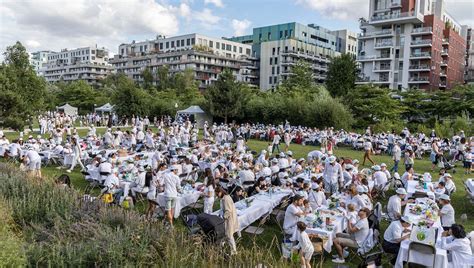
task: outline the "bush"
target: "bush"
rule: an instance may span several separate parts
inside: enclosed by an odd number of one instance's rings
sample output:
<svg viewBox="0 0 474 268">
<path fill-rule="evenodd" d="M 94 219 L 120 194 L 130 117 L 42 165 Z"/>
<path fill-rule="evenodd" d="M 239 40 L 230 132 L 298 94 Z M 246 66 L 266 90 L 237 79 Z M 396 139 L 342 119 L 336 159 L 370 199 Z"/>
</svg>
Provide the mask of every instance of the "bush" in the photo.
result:
<svg viewBox="0 0 474 268">
<path fill-rule="evenodd" d="M 198 236 L 192 236 L 178 227 L 173 230 L 167 229 L 160 223 L 149 223 L 137 212 L 103 205 L 100 201 L 90 202 L 82 200 L 80 193 L 58 187 L 51 181 L 37 182 L 26 177 L 24 173 L 0 163 L 0 194 L 13 209 L 12 214 L 13 219 L 20 227 L 24 235 L 27 266 L 78 267 L 106 266 L 117 267 L 153 266 L 160 267 L 253 267 L 259 264 L 266 266 L 284 266 L 268 250 L 254 246 L 247 249 L 239 248 L 239 253 L 234 257 L 225 257 L 228 250 L 217 245 L 207 243 Z M 277 246 L 275 239 L 270 247 Z"/>
<path fill-rule="evenodd" d="M 21 238 L 15 232 L 17 228 L 16 228 L 11 215 L 11 210 L 6 204 L 5 200 L 1 199 L 0 202 L 0 263 L 2 267 L 20 267 L 25 266 L 26 262 L 26 258 L 24 254 L 23 246 L 23 242 Z"/>
</svg>

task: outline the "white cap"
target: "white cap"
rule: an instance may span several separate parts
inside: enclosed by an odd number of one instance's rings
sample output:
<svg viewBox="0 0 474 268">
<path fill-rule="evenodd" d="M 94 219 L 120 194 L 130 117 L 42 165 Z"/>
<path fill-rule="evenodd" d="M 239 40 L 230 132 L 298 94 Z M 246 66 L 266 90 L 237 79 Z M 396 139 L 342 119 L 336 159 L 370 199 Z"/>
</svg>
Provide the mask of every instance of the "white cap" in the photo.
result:
<svg viewBox="0 0 474 268">
<path fill-rule="evenodd" d="M 346 164 L 345 167 L 346 170 L 351 170 L 355 167 L 354 166 L 350 164 Z"/>
<path fill-rule="evenodd" d="M 288 156 L 292 156 L 293 155 L 292 151 L 288 151 L 287 154 Z"/>
<path fill-rule="evenodd" d="M 356 189 L 358 193 L 364 193 L 365 192 L 365 188 L 361 185 L 358 185 Z"/>
<path fill-rule="evenodd" d="M 411 223 L 410 218 L 406 216 L 402 216 L 401 219 L 402 220 L 405 222 L 412 224 Z"/>
<path fill-rule="evenodd" d="M 449 198 L 451 197 L 446 194 L 442 194 L 439 198 L 440 199 L 450 201 L 451 199 Z"/>
<path fill-rule="evenodd" d="M 380 171 L 381 169 L 382 168 L 378 165 L 374 165 L 373 167 L 372 165 L 372 169 L 376 171 Z"/>
<path fill-rule="evenodd" d="M 423 174 L 423 177 L 424 181 L 429 182 L 432 180 L 432 177 L 430 173 L 426 172 Z"/>
<path fill-rule="evenodd" d="M 334 163 L 336 161 L 336 157 L 335 156 L 331 156 L 328 158 L 328 162 L 330 163 Z"/>
<path fill-rule="evenodd" d="M 446 173 L 445 172 L 444 177 L 447 177 L 452 178 L 452 175 L 448 173 Z"/>
<path fill-rule="evenodd" d="M 380 167 L 386 167 L 388 166 L 384 163 L 381 163 Z"/>
<path fill-rule="evenodd" d="M 398 188 L 396 191 L 396 193 L 402 195 L 406 195 L 407 193 L 405 189 L 403 188 Z"/>
<path fill-rule="evenodd" d="M 353 159 L 353 164 L 358 164 L 359 162 L 359 160 L 355 159 L 354 161 Z"/>
</svg>

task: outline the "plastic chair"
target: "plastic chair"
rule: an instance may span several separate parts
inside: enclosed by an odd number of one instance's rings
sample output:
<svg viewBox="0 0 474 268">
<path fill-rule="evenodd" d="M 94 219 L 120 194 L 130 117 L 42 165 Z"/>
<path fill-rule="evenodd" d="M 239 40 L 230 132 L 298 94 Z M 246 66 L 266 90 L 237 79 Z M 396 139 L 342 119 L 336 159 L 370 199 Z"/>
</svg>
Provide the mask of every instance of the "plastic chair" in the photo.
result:
<svg viewBox="0 0 474 268">
<path fill-rule="evenodd" d="M 432 265 L 427 266 L 430 267 L 435 267 L 436 253 L 436 248 L 433 246 L 416 242 L 411 242 L 409 246 L 407 262 L 409 267 L 410 267 L 414 264 L 419 266 L 420 265 L 425 266 L 425 264 L 421 263 L 417 260 L 413 260 L 413 252 L 417 252 L 421 253 L 425 255 L 423 259 L 426 260 L 432 259 Z M 428 255 L 430 256 L 425 256 Z"/>
</svg>

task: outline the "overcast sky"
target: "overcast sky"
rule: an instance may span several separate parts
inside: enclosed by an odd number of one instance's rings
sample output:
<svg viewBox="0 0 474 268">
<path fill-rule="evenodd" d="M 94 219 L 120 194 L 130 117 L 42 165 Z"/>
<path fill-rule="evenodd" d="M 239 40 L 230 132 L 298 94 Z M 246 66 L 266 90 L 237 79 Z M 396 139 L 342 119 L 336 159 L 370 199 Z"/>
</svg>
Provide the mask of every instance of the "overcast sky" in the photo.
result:
<svg viewBox="0 0 474 268">
<path fill-rule="evenodd" d="M 368 0 L 180 0 L 24 0 L 0 0 L 0 48 L 3 52 L 7 46 L 19 40 L 31 51 L 44 50 L 57 50 L 91 45 L 106 46 L 112 53 L 116 53 L 119 44 L 137 40 L 153 39 L 159 34 L 170 36 L 179 34 L 200 33 L 216 37 L 239 35 L 251 33 L 251 28 L 255 27 L 288 22 L 315 23 L 333 30 L 346 28 L 359 32 L 357 19 L 368 15 Z M 446 0 L 449 13 L 463 24 L 474 25 L 474 0 Z"/>
</svg>

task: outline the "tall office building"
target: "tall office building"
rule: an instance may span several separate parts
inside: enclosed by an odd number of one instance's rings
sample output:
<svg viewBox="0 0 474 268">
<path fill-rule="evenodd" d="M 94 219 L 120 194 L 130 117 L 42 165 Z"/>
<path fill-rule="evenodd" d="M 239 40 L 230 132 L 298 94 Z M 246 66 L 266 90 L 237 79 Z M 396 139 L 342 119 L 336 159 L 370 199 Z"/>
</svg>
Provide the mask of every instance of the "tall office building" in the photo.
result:
<svg viewBox="0 0 474 268">
<path fill-rule="evenodd" d="M 138 82 L 143 82 L 143 71 L 148 67 L 154 75 L 155 82 L 159 82 L 156 74 L 159 67 L 167 65 L 171 73 L 181 72 L 187 69 L 193 70 L 196 79 L 199 83 L 200 89 L 204 89 L 217 80 L 220 73 L 226 68 L 230 69 L 237 78 L 237 80 L 256 85 L 258 74 L 258 69 L 255 64 L 255 60 L 251 57 L 251 46 L 218 38 L 210 37 L 198 34 L 189 34 L 172 37 L 157 36 L 155 40 L 149 40 L 120 45 L 118 53 L 110 61 L 117 73 L 123 73 L 132 79 Z"/>
<path fill-rule="evenodd" d="M 451 88 L 457 84 L 463 83 L 464 76 L 466 42 L 464 37 L 460 35 L 461 25 L 445 11 L 445 2 L 441 0 L 434 1 L 430 0 L 370 0 L 369 20 L 363 20 L 360 25 L 362 32 L 359 36 L 360 43 L 358 61 L 361 65 L 361 76 L 357 84 L 372 83 L 395 89 L 417 88 L 426 90 L 447 89 Z"/>
<path fill-rule="evenodd" d="M 37 75 L 41 76 L 43 75 L 42 70 L 43 66 L 48 62 L 48 55 L 55 52 L 49 51 L 37 51 L 35 52 L 29 53 L 30 59 L 30 63 L 35 71 L 36 71 Z"/>
<path fill-rule="evenodd" d="M 79 80 L 83 80 L 92 85 L 99 83 L 101 79 L 105 78 L 111 71 L 111 67 L 108 63 L 109 57 L 109 53 L 107 49 L 94 46 L 86 47 L 69 50 L 64 49 L 59 52 L 55 52 L 49 53 L 47 63 L 40 69 L 41 75 L 45 77 L 46 81 L 53 82 L 63 81 L 67 82 Z"/>
<path fill-rule="evenodd" d="M 349 46 L 357 46 L 357 43 L 352 40 L 340 41 L 348 36 L 356 37 L 347 32 L 341 33 L 337 35 L 327 29 L 313 24 L 305 25 L 293 22 L 289 23 L 254 28 L 252 35 L 239 36 L 226 39 L 246 44 L 251 44 L 253 53 L 252 56 L 258 59 L 260 68 L 259 86 L 261 90 L 267 90 L 272 89 L 292 75 L 292 67 L 300 60 L 307 62 L 313 71 L 315 81 L 321 83 L 325 81 L 328 65 L 331 58 L 340 55 L 341 52 L 350 52 L 345 49 Z M 340 50 L 338 50 L 338 41 L 339 44 Z"/>
</svg>

